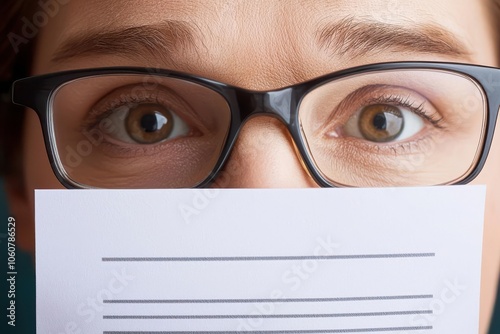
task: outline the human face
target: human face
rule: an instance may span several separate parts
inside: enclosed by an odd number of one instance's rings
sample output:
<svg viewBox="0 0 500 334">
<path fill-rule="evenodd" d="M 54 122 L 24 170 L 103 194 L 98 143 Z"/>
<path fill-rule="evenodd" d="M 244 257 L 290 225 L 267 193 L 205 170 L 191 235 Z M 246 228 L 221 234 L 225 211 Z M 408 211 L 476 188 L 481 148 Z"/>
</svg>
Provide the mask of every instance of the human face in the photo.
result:
<svg viewBox="0 0 500 334">
<path fill-rule="evenodd" d="M 244 88 L 255 90 L 271 90 L 305 81 L 321 75 L 360 65 L 381 62 L 418 60 L 460 62 L 497 66 L 497 56 L 493 26 L 486 0 L 380 1 L 375 0 L 289 1 L 166 1 L 143 0 L 139 8 L 136 1 L 114 1 L 74 0 L 61 7 L 59 12 L 40 33 L 33 75 L 73 69 L 112 66 L 140 66 L 157 67 L 186 72 Z M 286 128 L 276 119 L 262 116 L 251 119 L 243 127 L 220 179 L 215 181 L 218 186 L 247 188 L 272 187 L 313 187 L 317 186 L 304 168 Z M 500 235 L 498 203 L 500 196 L 500 178 L 495 176 L 500 167 L 500 136 L 496 136 L 487 162 L 482 172 L 473 183 L 488 184 L 482 280 L 481 329 L 485 331 L 492 308 L 494 287 L 498 275 L 500 247 L 495 237 Z M 39 123 L 34 114 L 28 112 L 25 128 L 24 148 L 26 201 L 13 203 L 21 215 L 32 221 L 33 188 L 61 188 L 51 171 L 45 152 Z M 163 25 L 184 22 L 195 29 L 190 38 L 183 28 L 165 36 L 167 48 L 151 43 L 153 50 L 134 45 L 124 46 L 133 41 L 131 37 L 113 42 L 108 39 L 105 47 L 83 50 L 70 43 L 71 48 L 63 47 L 80 36 L 148 25 Z M 347 47 L 340 52 L 335 43 L 318 44 L 318 31 L 326 27 L 338 27 Z M 408 43 L 408 29 L 448 45 L 462 45 L 465 52 L 447 52 L 445 47 L 423 43 Z M 374 40 L 373 31 L 386 32 L 382 46 L 375 46 L 369 43 Z M 372 23 L 389 25 L 380 30 L 373 29 Z"/>
</svg>

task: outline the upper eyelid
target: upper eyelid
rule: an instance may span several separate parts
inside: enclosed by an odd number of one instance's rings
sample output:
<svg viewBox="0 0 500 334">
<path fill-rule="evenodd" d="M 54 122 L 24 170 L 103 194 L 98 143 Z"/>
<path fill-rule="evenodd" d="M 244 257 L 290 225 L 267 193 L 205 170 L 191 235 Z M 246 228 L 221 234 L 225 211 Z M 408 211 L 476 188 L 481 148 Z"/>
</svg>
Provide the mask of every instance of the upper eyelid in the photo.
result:
<svg viewBox="0 0 500 334">
<path fill-rule="evenodd" d="M 410 108 L 412 112 L 413 112 L 419 116 L 424 118 L 438 128 L 443 128 L 439 123 L 443 119 L 442 115 L 439 119 L 433 119 L 434 114 L 430 115 L 424 112 L 423 113 L 424 107 L 426 103 L 431 105 L 433 110 L 436 110 L 436 107 L 429 100 L 424 97 L 426 101 L 421 103 L 417 106 L 414 106 L 410 100 L 409 96 L 405 97 L 401 96 L 397 96 L 387 99 L 381 98 L 377 98 L 369 102 L 372 103 L 392 103 L 401 106 Z"/>
<path fill-rule="evenodd" d="M 113 112 L 113 110 L 128 103 L 154 102 L 157 103 L 167 103 L 174 109 L 173 112 L 177 113 L 175 109 L 175 105 L 184 107 L 184 112 L 190 115 L 189 124 L 194 125 L 200 129 L 204 129 L 205 127 L 202 122 L 199 122 L 200 117 L 191 105 L 172 90 L 164 86 L 150 90 L 148 95 L 146 89 L 142 88 L 137 91 L 141 93 L 135 96 L 127 95 L 133 87 L 137 87 L 136 85 L 132 84 L 117 88 L 101 97 L 97 103 L 92 106 L 91 111 L 86 116 L 86 118 L 91 120 L 83 122 L 82 127 L 87 127 L 92 125 L 104 118 L 106 113 Z M 104 101 L 110 93 L 112 96 L 116 94 L 117 99 L 113 99 L 112 102 Z M 168 101 L 162 101 L 162 94 L 168 94 Z M 179 114 L 178 116 L 182 118 Z"/>
<path fill-rule="evenodd" d="M 152 100 L 158 98 L 158 95 L 163 91 L 169 94 L 175 99 L 177 99 L 176 94 L 167 88 L 157 88 L 153 89 L 153 90 L 137 86 L 136 84 L 128 84 L 128 85 L 117 87 L 110 91 L 104 94 L 100 97 L 98 102 L 94 104 L 92 108 L 92 112 L 100 113 L 100 111 L 95 111 L 95 109 L 100 109 L 115 108 L 128 102 L 135 102 L 150 99 Z M 110 98 L 113 101 L 109 101 Z"/>
<path fill-rule="evenodd" d="M 334 109 L 330 114 L 330 116 L 326 119 L 325 124 L 329 124 L 338 114 L 340 110 L 343 110 L 348 107 L 354 104 L 358 100 L 362 97 L 367 95 L 369 93 L 375 93 L 379 90 L 382 90 L 390 88 L 395 89 L 393 88 L 400 89 L 408 89 L 403 87 L 383 84 L 371 84 L 362 87 L 352 92 L 344 98 L 342 100 Z"/>
<path fill-rule="evenodd" d="M 199 116 L 189 103 L 182 98 L 174 91 L 164 86 L 158 87 L 153 90 L 144 88 L 138 89 L 139 94 L 132 96 L 128 90 L 137 87 L 134 83 L 126 86 L 116 88 L 111 92 L 100 98 L 100 99 L 92 108 L 92 112 L 95 109 L 107 109 L 116 108 L 126 103 L 147 101 L 148 102 L 162 102 L 163 95 L 168 95 L 168 101 L 163 101 L 169 104 L 185 107 L 198 118 Z M 109 94 L 118 95 L 118 99 L 115 99 L 113 102 L 103 101 Z M 125 101 L 121 98 L 127 99 Z M 102 112 L 96 112 L 101 114 Z"/>
</svg>

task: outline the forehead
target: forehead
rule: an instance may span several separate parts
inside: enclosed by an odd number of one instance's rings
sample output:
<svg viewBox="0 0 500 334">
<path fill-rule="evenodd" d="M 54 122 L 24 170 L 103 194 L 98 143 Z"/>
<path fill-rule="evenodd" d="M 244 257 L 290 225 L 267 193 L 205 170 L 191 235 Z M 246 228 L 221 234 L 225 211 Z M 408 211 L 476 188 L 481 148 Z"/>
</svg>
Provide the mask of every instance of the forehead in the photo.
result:
<svg viewBox="0 0 500 334">
<path fill-rule="evenodd" d="M 59 12 L 41 32 L 35 69 L 39 73 L 83 67 L 93 67 L 123 65 L 162 67 L 185 71 L 253 89 L 269 89 L 294 83 L 340 69 L 368 63 L 408 60 L 432 60 L 470 62 L 492 65 L 495 61 L 492 20 L 489 15 L 488 0 L 439 0 L 401 1 L 371 0 L 329 1 L 307 0 L 273 1 L 254 0 L 250 1 L 156 1 L 152 0 L 132 1 L 73 0 L 61 6 Z M 135 35 L 115 35 L 121 41 L 113 50 L 111 40 L 99 40 L 95 36 L 105 32 L 119 32 L 125 29 L 145 26 L 155 28 L 156 32 L 148 40 L 145 30 L 132 31 Z M 414 34 L 405 35 L 403 30 L 410 30 L 441 44 L 463 47 L 466 52 L 460 55 L 440 51 L 437 44 L 418 44 L 423 40 Z M 88 44 L 105 44 L 109 47 L 93 54 L 85 54 L 75 47 L 86 37 Z M 85 57 L 57 57 L 65 47 Z M 134 38 L 140 42 L 134 46 L 130 45 Z M 373 45 L 373 41 L 386 42 L 379 45 Z M 401 33 L 399 41 L 393 37 Z M 352 34 L 358 28 L 358 35 Z"/>
</svg>

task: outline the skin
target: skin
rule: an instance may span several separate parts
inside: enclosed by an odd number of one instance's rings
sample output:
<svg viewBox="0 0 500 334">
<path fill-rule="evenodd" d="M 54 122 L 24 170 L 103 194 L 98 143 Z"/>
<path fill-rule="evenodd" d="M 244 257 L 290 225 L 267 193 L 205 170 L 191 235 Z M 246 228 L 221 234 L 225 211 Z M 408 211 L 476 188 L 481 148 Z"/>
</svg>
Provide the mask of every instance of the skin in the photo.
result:
<svg viewBox="0 0 500 334">
<path fill-rule="evenodd" d="M 122 65 L 159 67 L 183 71 L 253 90 L 269 90 L 297 83 L 345 68 L 377 62 L 418 60 L 463 62 L 493 66 L 498 66 L 493 26 L 489 19 L 486 1 L 448 0 L 393 2 L 371 0 L 341 1 L 218 1 L 213 3 L 185 1 L 141 1 L 141 9 L 137 10 L 135 1 L 81 1 L 75 0 L 64 6 L 40 33 L 33 74 L 40 74 L 79 68 Z M 284 187 L 317 187 L 302 165 L 289 135 L 283 125 L 275 119 L 261 116 L 247 122 L 240 133 L 229 162 L 225 167 L 224 180 L 218 180 L 219 185 L 236 188 Z M 467 57 L 415 52 L 369 52 L 352 58 L 319 48 L 311 41 L 318 23 L 342 20 L 346 17 L 377 21 L 404 26 L 429 23 L 438 24 L 450 32 L 471 51 Z M 50 61 L 58 48 L 67 39 L 86 31 L 158 23 L 166 19 L 194 22 L 202 34 L 197 50 L 184 49 L 174 62 L 157 57 L 143 56 L 132 59 L 115 55 L 88 55 L 55 62 Z M 62 188 L 50 168 L 43 143 L 40 125 L 35 113 L 28 111 L 25 125 L 24 148 L 24 187 L 20 190 L 11 179 L 7 185 L 12 212 L 21 225 L 19 246 L 34 253 L 33 233 L 34 188 Z M 486 333 L 492 312 L 500 265 L 500 202 L 500 176 L 500 137 L 497 133 L 486 164 L 481 174 L 472 184 L 487 184 L 487 199 L 485 217 L 481 290 L 480 333 Z"/>
</svg>

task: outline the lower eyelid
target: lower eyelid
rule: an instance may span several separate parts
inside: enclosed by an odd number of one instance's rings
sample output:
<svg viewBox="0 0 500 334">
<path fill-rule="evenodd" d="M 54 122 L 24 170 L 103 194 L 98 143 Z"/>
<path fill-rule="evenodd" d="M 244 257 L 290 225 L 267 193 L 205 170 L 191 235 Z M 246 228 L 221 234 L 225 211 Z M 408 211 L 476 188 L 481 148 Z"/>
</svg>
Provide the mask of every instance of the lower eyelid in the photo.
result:
<svg viewBox="0 0 500 334">
<path fill-rule="evenodd" d="M 164 141 L 149 145 L 141 145 L 123 142 L 109 137 L 110 136 L 105 136 L 99 148 L 107 155 L 114 158 L 121 158 L 128 159 L 135 156 L 142 158 L 149 156 L 154 156 L 166 150 L 172 150 L 180 152 L 184 152 L 193 146 L 185 142 L 188 137 L 190 141 L 202 136 L 194 133 L 190 134 L 186 137 L 180 137 L 165 141 Z"/>
<path fill-rule="evenodd" d="M 341 136 L 335 139 L 337 142 L 334 144 L 343 148 L 341 149 L 350 151 L 355 150 L 359 150 L 363 152 L 372 154 L 375 153 L 382 156 L 390 156 L 396 154 L 418 154 L 422 153 L 422 144 L 431 141 L 434 136 L 442 134 L 442 132 L 438 134 L 436 129 L 427 128 L 419 132 L 418 137 L 409 140 L 384 143 L 377 143 L 368 141 L 362 138 L 348 137 Z"/>
</svg>

